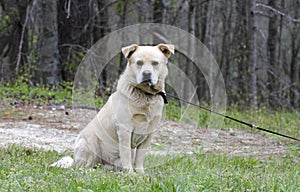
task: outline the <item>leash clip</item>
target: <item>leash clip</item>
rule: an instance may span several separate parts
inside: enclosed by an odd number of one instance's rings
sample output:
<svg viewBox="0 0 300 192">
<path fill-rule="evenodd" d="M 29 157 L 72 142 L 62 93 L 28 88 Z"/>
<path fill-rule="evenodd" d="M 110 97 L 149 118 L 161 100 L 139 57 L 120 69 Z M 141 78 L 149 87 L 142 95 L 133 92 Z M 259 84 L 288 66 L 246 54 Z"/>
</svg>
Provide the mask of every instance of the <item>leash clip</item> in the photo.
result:
<svg viewBox="0 0 300 192">
<path fill-rule="evenodd" d="M 258 129 L 258 126 L 254 124 L 253 125 L 252 123 L 251 128 Z"/>
<path fill-rule="evenodd" d="M 162 92 L 157 93 L 163 98 L 164 102 L 164 104 L 168 104 L 168 102 L 167 98 L 166 93 L 161 91 Z"/>
</svg>

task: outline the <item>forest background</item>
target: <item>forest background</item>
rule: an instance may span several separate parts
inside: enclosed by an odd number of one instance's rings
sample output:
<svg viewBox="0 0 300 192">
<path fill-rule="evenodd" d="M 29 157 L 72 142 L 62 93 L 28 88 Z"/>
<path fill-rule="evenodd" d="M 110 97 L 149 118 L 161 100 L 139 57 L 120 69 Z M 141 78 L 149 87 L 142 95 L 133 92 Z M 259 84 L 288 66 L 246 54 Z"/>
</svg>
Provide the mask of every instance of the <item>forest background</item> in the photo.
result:
<svg viewBox="0 0 300 192">
<path fill-rule="evenodd" d="M 225 83 L 229 105 L 235 105 L 255 108 L 263 106 L 270 108 L 300 109 L 300 0 L 292 0 L 182 0 L 178 1 L 172 0 L 91 0 L 87 1 L 71 0 L 48 1 L 44 0 L 0 0 L 0 84 L 6 85 L 14 82 L 21 76 L 27 75 L 26 83 L 32 87 L 44 84 L 57 86 L 63 82 L 72 82 L 74 78 L 77 68 L 88 49 L 101 38 L 113 31 L 138 23 L 162 23 L 178 27 L 196 36 L 211 51 L 220 67 Z M 200 102 L 209 102 L 210 95 L 206 80 L 192 62 L 182 54 L 176 54 L 172 61 L 187 74 L 198 88 Z M 104 98 L 110 94 L 116 78 L 117 78 L 110 68 L 105 68 L 99 79 L 99 88 L 97 95 Z M 122 71 L 126 62 L 121 56 L 115 58 L 116 65 L 113 71 L 118 71 L 118 76 Z"/>
</svg>

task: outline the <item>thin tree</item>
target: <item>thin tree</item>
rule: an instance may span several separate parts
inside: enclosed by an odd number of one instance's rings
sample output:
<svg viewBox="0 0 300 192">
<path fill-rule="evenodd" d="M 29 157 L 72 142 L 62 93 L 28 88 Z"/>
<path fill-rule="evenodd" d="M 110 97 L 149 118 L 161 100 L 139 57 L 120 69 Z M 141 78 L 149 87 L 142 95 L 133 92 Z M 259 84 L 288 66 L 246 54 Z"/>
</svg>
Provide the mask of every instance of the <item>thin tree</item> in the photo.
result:
<svg viewBox="0 0 300 192">
<path fill-rule="evenodd" d="M 255 11 L 256 7 L 256 0 L 250 0 L 248 1 L 249 5 L 248 10 L 249 10 L 248 15 L 248 26 L 249 32 L 248 30 L 249 36 L 249 44 L 250 54 L 249 58 L 250 78 L 251 81 L 250 84 L 250 91 L 251 107 L 253 108 L 257 108 L 258 104 L 257 97 L 257 76 L 256 71 L 258 59 L 257 58 L 257 32 L 257 24 Z"/>
<path fill-rule="evenodd" d="M 278 82 L 280 78 L 278 72 L 278 67 L 279 69 L 277 58 L 278 51 L 277 48 L 277 44 L 279 35 L 278 30 L 279 22 L 277 14 L 274 14 L 269 18 L 268 33 L 267 45 L 268 53 L 269 64 L 268 69 L 268 81 L 269 87 L 268 85 L 269 97 L 269 102 L 276 102 L 275 99 L 279 95 L 275 92 L 279 90 L 279 87 L 276 85 L 280 84 Z M 269 0 L 268 4 L 272 7 L 277 7 L 277 0 Z"/>
<path fill-rule="evenodd" d="M 38 29 L 38 51 L 37 49 L 38 54 L 37 71 L 36 77 L 38 82 L 50 84 L 54 85 L 58 85 L 61 80 L 58 45 L 58 38 L 57 15 L 57 1 L 53 1 L 35 0 L 33 9 L 34 9 L 36 25 Z"/>
</svg>

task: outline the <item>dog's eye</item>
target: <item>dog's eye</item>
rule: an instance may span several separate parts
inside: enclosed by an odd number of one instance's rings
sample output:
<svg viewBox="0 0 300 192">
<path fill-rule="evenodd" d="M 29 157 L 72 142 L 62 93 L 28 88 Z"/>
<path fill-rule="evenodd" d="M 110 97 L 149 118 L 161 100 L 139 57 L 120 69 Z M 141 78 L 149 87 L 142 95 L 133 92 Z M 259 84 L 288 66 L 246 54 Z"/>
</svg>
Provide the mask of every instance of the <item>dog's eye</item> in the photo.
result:
<svg viewBox="0 0 300 192">
<path fill-rule="evenodd" d="M 152 61 L 152 65 L 154 66 L 158 66 L 156 65 L 160 64 L 156 61 Z"/>
<path fill-rule="evenodd" d="M 144 65 L 143 64 L 143 61 L 139 61 L 141 60 L 137 61 L 137 65 L 140 66 Z"/>
</svg>

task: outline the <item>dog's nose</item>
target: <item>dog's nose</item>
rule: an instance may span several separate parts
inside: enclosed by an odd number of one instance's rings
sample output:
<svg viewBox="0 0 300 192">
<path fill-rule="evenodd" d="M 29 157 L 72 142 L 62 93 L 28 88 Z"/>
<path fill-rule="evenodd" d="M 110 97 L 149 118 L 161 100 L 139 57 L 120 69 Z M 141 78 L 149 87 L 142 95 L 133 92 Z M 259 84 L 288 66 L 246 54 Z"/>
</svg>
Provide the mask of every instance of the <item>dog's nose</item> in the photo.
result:
<svg viewBox="0 0 300 192">
<path fill-rule="evenodd" d="M 144 70 L 142 74 L 143 76 L 143 82 L 148 81 L 146 82 L 151 81 L 151 71 L 147 70 L 145 70 L 145 72 Z"/>
</svg>

